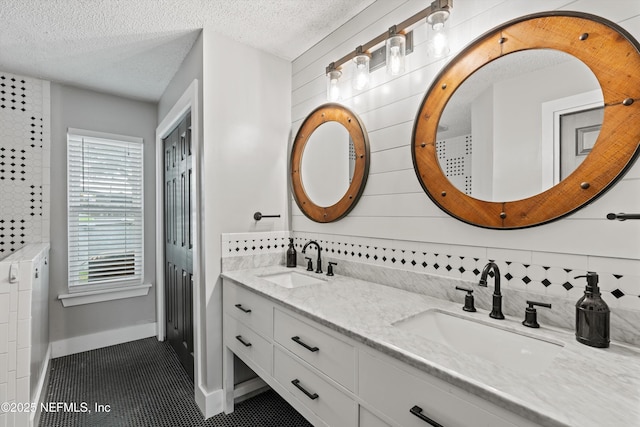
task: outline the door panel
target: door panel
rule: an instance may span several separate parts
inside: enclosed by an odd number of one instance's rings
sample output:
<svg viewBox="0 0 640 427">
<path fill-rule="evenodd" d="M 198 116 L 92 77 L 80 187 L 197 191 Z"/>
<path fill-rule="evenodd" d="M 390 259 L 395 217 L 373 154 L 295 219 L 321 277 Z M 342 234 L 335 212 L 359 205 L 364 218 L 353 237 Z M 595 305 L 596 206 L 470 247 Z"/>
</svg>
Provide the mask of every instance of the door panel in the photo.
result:
<svg viewBox="0 0 640 427">
<path fill-rule="evenodd" d="M 165 160 L 164 181 L 165 195 L 164 216 L 166 236 L 165 243 L 165 295 L 167 339 L 176 352 L 183 366 L 192 379 L 194 375 L 193 336 L 193 291 L 192 216 L 192 167 L 190 119 L 190 114 L 163 140 Z"/>
</svg>

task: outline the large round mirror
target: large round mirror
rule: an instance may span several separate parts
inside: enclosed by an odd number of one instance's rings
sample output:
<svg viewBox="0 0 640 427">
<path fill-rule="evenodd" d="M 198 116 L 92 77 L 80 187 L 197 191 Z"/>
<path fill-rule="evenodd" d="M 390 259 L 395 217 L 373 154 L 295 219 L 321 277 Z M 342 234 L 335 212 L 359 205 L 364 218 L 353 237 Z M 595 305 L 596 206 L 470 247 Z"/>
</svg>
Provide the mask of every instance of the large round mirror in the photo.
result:
<svg viewBox="0 0 640 427">
<path fill-rule="evenodd" d="M 369 145 L 366 130 L 357 115 L 342 105 L 330 103 L 319 107 L 305 118 L 294 140 L 291 155 L 291 179 L 294 198 L 301 211 L 309 218 L 318 222 L 331 222 L 344 217 L 355 205 L 364 189 L 368 175 L 369 163 Z"/>
<path fill-rule="evenodd" d="M 486 201 L 513 201 L 533 196 L 547 190 L 574 171 L 588 154 L 599 132 L 603 117 L 603 99 L 599 84 L 594 74 L 582 61 L 564 52 L 548 49 L 524 50 L 501 57 L 483 66 L 462 83 L 445 106 L 438 125 L 436 145 L 440 167 L 450 182 L 459 190 L 470 196 Z M 547 123 L 560 131 L 556 133 L 542 134 Z"/>
<path fill-rule="evenodd" d="M 637 42 L 619 26 L 596 16 L 571 12 L 553 12 L 527 16 L 507 23 L 481 36 L 451 61 L 435 79 L 419 109 L 414 126 L 412 150 L 415 171 L 426 193 L 441 209 L 460 220 L 483 227 L 507 229 L 539 225 L 568 215 L 598 197 L 621 177 L 637 157 L 640 137 L 640 56 Z"/>
</svg>

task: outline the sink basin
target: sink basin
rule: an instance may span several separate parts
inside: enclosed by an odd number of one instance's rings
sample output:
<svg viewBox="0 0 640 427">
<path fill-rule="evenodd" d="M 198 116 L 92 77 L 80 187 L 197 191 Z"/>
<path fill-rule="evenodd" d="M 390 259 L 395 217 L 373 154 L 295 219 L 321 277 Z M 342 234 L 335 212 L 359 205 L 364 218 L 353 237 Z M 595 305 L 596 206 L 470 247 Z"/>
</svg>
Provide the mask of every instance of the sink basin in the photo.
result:
<svg viewBox="0 0 640 427">
<path fill-rule="evenodd" d="M 315 284 L 322 283 L 326 280 L 299 273 L 294 271 L 275 273 L 260 276 L 260 277 L 277 285 L 288 288 L 295 288 Z"/>
<path fill-rule="evenodd" d="M 532 374 L 541 372 L 551 363 L 553 359 L 563 348 L 563 344 L 504 329 L 497 326 L 438 310 L 428 310 L 417 315 L 396 322 L 393 326 L 450 347 L 455 350 L 467 354 L 471 354 L 492 362 L 501 367 L 507 368 L 521 373 Z"/>
</svg>

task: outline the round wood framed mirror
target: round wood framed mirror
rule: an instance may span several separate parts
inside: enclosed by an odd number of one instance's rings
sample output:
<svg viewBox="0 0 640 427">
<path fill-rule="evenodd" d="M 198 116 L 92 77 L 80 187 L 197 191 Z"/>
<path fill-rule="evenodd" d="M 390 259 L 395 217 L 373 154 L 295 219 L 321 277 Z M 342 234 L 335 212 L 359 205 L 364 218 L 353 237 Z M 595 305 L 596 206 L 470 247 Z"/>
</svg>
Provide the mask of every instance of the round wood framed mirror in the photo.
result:
<svg viewBox="0 0 640 427">
<path fill-rule="evenodd" d="M 573 12 L 550 12 L 526 16 L 509 22 L 488 32 L 474 41 L 451 61 L 436 77 L 420 106 L 414 125 L 411 149 L 415 172 L 425 192 L 443 210 L 452 216 L 470 224 L 494 229 L 513 229 L 539 225 L 564 217 L 591 202 L 614 184 L 626 172 L 638 155 L 640 140 L 640 51 L 637 41 L 620 26 L 596 16 Z M 604 112 L 598 133 L 585 133 L 590 139 L 588 153 L 573 171 L 534 195 L 513 200 L 477 197 L 469 190 L 452 184 L 453 178 L 444 171 L 437 152 L 443 150 L 443 143 L 438 136 L 439 130 L 446 129 L 448 124 L 441 122 L 445 108 L 456 91 L 476 72 L 494 61 L 519 52 L 544 49 L 564 52 L 578 59 L 592 72 L 600 87 Z M 482 154 L 492 156 L 485 144 Z M 476 148 L 474 144 L 468 151 Z"/>
<path fill-rule="evenodd" d="M 304 120 L 293 142 L 290 166 L 292 189 L 295 201 L 302 212 L 313 221 L 324 223 L 339 220 L 351 211 L 360 197 L 365 187 L 368 175 L 370 157 L 368 136 L 363 124 L 356 114 L 340 104 L 326 103 L 315 109 Z"/>
</svg>

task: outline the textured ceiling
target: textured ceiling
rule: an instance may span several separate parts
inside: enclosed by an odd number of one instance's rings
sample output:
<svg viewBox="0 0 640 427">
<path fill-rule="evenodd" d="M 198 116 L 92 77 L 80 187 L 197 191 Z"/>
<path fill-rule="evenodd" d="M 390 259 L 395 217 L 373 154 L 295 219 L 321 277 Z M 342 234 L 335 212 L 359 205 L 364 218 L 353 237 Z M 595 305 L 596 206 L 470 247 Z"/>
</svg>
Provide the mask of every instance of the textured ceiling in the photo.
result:
<svg viewBox="0 0 640 427">
<path fill-rule="evenodd" d="M 0 70 L 152 101 L 158 100 L 199 34 L 200 29 L 205 26 L 238 41 L 289 60 L 294 59 L 376 0 L 0 0 Z"/>
</svg>

